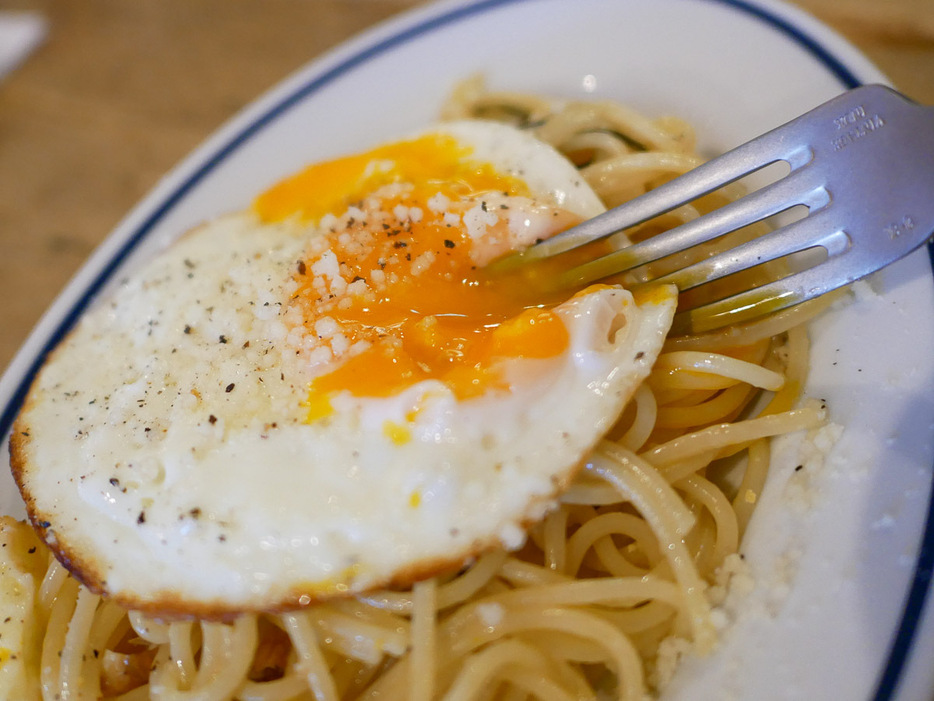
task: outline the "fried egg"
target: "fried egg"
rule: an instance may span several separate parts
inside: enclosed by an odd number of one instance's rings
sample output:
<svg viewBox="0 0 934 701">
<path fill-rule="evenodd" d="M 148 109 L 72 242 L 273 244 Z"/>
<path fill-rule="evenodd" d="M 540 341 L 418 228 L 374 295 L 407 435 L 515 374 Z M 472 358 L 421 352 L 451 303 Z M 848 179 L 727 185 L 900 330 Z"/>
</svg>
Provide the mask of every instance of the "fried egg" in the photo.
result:
<svg viewBox="0 0 934 701">
<path fill-rule="evenodd" d="M 358 154 L 313 165 L 263 192 L 247 211 L 217 219 L 187 234 L 89 311 L 45 364 L 29 394 L 10 441 L 13 470 L 35 529 L 79 580 L 131 608 L 169 616 L 220 617 L 238 612 L 285 610 L 390 584 L 405 584 L 460 565 L 487 548 L 521 548 L 527 524 L 543 518 L 650 369 L 670 325 L 676 294 L 666 287 L 637 299 L 619 286 L 594 286 L 567 298 L 551 298 L 526 282 L 486 275 L 485 263 L 603 211 L 599 200 L 563 156 L 523 132 L 492 122 L 457 122 Z"/>
</svg>

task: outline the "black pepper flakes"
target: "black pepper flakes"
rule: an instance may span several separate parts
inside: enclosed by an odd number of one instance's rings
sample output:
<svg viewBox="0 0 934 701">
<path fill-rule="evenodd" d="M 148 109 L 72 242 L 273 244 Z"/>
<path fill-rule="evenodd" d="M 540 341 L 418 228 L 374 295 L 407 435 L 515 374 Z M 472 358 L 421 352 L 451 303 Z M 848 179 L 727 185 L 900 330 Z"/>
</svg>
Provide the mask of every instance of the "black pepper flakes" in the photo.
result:
<svg viewBox="0 0 934 701">
<path fill-rule="evenodd" d="M 191 326 L 186 324 L 183 330 L 184 334 L 188 335 L 192 332 L 192 328 Z"/>
<path fill-rule="evenodd" d="M 306 263 L 300 259 L 297 264 L 297 268 L 299 275 L 306 276 L 307 268 Z"/>
<path fill-rule="evenodd" d="M 145 523 L 146 522 L 146 518 L 145 511 L 140 511 L 137 518 L 137 525 L 141 525 Z"/>
<path fill-rule="evenodd" d="M 451 249 L 455 247 L 456 245 L 454 241 L 449 239 L 444 239 L 444 246 L 447 248 Z"/>
<path fill-rule="evenodd" d="M 228 339 L 225 334 L 224 336 L 222 333 L 219 337 L 219 343 L 223 344 L 227 344 L 228 343 Z"/>
<path fill-rule="evenodd" d="M 217 422 L 217 418 L 215 415 L 211 414 L 208 418 L 209 423 L 213 425 Z"/>
<path fill-rule="evenodd" d="M 225 390 L 226 394 L 232 392 L 235 387 L 235 383 L 231 383 L 226 386 Z"/>
</svg>

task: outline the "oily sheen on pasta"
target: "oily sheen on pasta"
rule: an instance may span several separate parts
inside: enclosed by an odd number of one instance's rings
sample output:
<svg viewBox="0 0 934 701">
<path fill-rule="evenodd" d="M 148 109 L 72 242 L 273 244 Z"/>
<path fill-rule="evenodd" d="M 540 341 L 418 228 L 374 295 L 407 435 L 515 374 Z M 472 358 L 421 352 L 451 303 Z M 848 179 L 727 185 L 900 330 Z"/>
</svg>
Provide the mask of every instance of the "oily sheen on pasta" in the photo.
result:
<svg viewBox="0 0 934 701">
<path fill-rule="evenodd" d="M 569 299 L 548 298 L 546 289 L 485 278 L 484 263 L 655 186 L 699 163 L 689 125 L 674 117 L 648 118 L 612 102 L 565 102 L 530 94 L 488 91 L 479 79 L 460 84 L 442 111 L 450 125 L 356 156 L 310 167 L 261 194 L 249 213 L 228 217 L 188 236 L 121 293 L 150 300 L 166 287 L 177 299 L 172 324 L 156 304 L 140 318 L 120 295 L 75 333 L 102 336 L 116 322 L 134 348 L 171 335 L 168 354 L 221 358 L 215 372 L 171 378 L 158 360 L 134 357 L 121 392 L 75 387 L 69 373 L 53 369 L 37 385 L 14 439 L 14 465 L 34 522 L 59 559 L 52 558 L 25 524 L 0 519 L 0 614 L 0 694 L 19 698 L 226 699 L 406 700 L 642 699 L 662 689 L 682 654 L 703 654 L 717 643 L 713 612 L 735 576 L 742 577 L 741 540 L 769 472 L 769 437 L 821 428 L 824 410 L 799 399 L 809 363 L 806 323 L 826 302 L 807 304 L 746 327 L 695 337 L 661 339 L 674 302 L 667 288 L 634 298 L 619 285 L 597 286 Z M 189 562 L 184 594 L 138 600 L 112 587 L 180 567 L 170 556 L 189 541 L 203 553 L 228 553 L 234 513 L 215 509 L 272 494 L 282 497 L 275 528 L 298 528 L 293 511 L 319 510 L 302 525 L 324 528 L 331 514 L 344 514 L 324 540 L 366 553 L 382 571 L 343 561 L 324 582 L 319 568 L 296 589 L 237 579 L 263 569 L 224 558 Z M 43 495 L 28 467 L 41 435 L 31 418 L 40 411 L 68 415 L 69 447 L 96 445 L 85 423 L 92 410 L 103 413 L 140 452 L 133 467 L 88 459 Z M 86 516 L 115 522 L 134 544 L 101 564 L 74 557 L 61 513 L 51 508 L 50 494 L 85 502 Z M 340 447 L 316 456 L 325 483 L 363 481 L 361 502 L 336 489 L 328 503 L 304 481 L 300 431 L 318 436 L 330 426 L 354 435 L 342 458 L 370 456 L 357 473 L 340 472 Z M 233 485 L 222 470 L 187 502 L 173 486 L 193 460 L 216 461 L 215 450 L 227 461 L 246 458 L 260 479 Z M 470 510 L 445 512 L 441 532 L 405 541 L 410 561 L 381 559 L 417 530 L 417 519 L 445 501 L 447 492 L 462 492 Z M 648 238 L 734 197 L 727 189 L 627 232 L 634 241 Z M 467 439 L 476 482 L 448 471 L 458 453 L 445 439 Z M 269 548 L 295 572 L 291 540 L 269 536 L 254 543 L 252 557 Z M 210 300 L 216 290 L 247 300 L 246 325 Z M 430 454 L 408 450 L 422 443 L 441 446 L 433 484 L 421 464 Z M 272 452 L 222 440 L 251 430 Z M 181 447 L 160 464 L 145 447 Z M 380 511 L 379 522 L 368 531 L 356 518 Z M 113 576 L 125 555 L 141 569 Z M 452 544 L 457 546 L 429 556 L 426 543 Z M 278 297 L 273 279 L 287 280 L 285 299 Z M 95 531 L 82 543 L 103 545 L 105 536 Z M 219 565 L 226 578 L 211 582 L 209 567 Z M 213 615 L 172 620 L 185 610 Z M 205 594 L 224 580 L 223 597 Z M 58 559 L 93 586 L 79 584 Z M 479 317 L 483 331 L 459 321 Z M 145 419 L 141 404 L 162 409 Z M 522 133 L 489 125 L 508 121 Z M 245 282 L 259 269 L 259 287 Z"/>
</svg>

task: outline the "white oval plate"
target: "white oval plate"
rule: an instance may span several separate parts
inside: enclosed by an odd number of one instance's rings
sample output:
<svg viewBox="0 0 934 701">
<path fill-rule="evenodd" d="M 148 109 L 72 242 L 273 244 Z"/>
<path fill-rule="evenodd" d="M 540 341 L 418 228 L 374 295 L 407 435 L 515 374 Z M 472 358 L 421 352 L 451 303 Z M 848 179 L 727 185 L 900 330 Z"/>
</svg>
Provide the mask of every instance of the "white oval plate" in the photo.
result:
<svg viewBox="0 0 934 701">
<path fill-rule="evenodd" d="M 454 82 L 480 70 L 494 86 L 570 96 L 606 97 L 624 101 L 650 114 L 672 113 L 696 124 L 703 152 L 718 153 L 776 125 L 861 82 L 884 82 L 884 77 L 852 47 L 802 12 L 770 0 L 454 0 L 411 12 L 372 30 L 309 65 L 239 115 L 171 173 L 107 239 L 46 314 L 0 381 L 0 434 L 6 436 L 26 388 L 44 356 L 94 298 L 141 260 L 202 220 L 245 207 L 260 189 L 308 162 L 362 148 L 430 123 Z M 834 420 L 847 428 L 822 468 L 794 478 L 794 456 L 780 457 L 743 548 L 758 585 L 722 634 L 721 648 L 711 659 L 686 661 L 666 696 L 681 699 L 931 699 L 934 677 L 934 620 L 925 604 L 934 557 L 934 515 L 931 511 L 934 295 L 929 254 L 924 251 L 874 277 L 856 303 L 831 312 L 815 326 L 810 394 L 827 400 Z M 24 514 L 10 477 L 0 475 L 0 513 Z"/>
</svg>

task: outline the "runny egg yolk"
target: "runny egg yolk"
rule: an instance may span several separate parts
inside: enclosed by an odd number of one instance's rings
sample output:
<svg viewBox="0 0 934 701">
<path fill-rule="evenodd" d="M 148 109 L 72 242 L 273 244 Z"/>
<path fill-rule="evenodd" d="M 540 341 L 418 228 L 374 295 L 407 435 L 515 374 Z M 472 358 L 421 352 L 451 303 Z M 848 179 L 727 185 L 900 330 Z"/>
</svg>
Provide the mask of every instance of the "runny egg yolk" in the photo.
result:
<svg viewBox="0 0 934 701">
<path fill-rule="evenodd" d="M 447 135 L 434 134 L 377 148 L 369 152 L 314 165 L 274 186 L 255 201 L 254 209 L 265 223 L 294 218 L 320 226 L 324 233 L 313 240 L 307 256 L 296 264 L 297 295 L 307 331 L 342 361 L 312 381 L 308 401 L 309 422 L 331 414 L 331 397 L 344 390 L 358 397 L 389 397 L 425 379 L 439 379 L 460 399 L 476 397 L 491 389 L 509 390 L 500 368 L 503 358 L 553 358 L 568 347 L 568 331 L 550 306 L 562 299 L 547 298 L 520 279 L 487 276 L 481 263 L 511 250 L 531 220 L 546 221 L 549 235 L 577 222 L 577 217 L 563 210 L 533 202 L 523 181 L 470 158 L 471 149 Z"/>
</svg>

